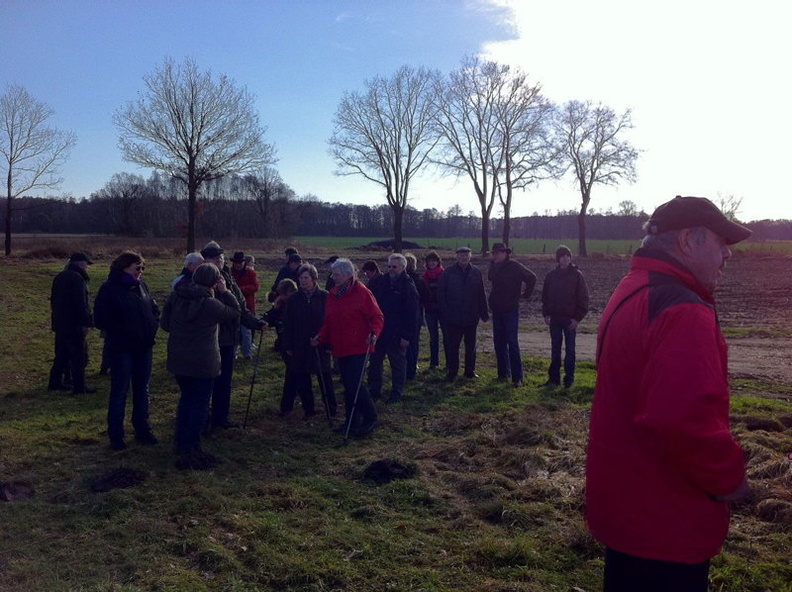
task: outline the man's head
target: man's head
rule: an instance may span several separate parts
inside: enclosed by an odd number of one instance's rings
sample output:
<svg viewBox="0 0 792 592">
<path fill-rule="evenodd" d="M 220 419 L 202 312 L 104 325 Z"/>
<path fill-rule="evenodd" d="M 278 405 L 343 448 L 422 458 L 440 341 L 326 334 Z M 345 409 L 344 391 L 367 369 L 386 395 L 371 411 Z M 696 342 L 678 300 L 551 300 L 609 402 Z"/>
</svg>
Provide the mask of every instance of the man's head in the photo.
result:
<svg viewBox="0 0 792 592">
<path fill-rule="evenodd" d="M 354 275 L 355 271 L 352 262 L 346 258 L 339 258 L 331 265 L 331 276 L 337 286 L 341 286 L 348 282 Z"/>
<path fill-rule="evenodd" d="M 744 240 L 750 236 L 750 230 L 726 218 L 711 201 L 704 198 L 678 196 L 672 200 L 658 207 L 644 226 L 647 233 L 642 245 L 664 250 L 682 263 L 703 287 L 710 292 L 714 291 L 722 275 L 727 260 L 731 257 L 732 253 L 728 246 Z"/>
<path fill-rule="evenodd" d="M 232 264 L 234 269 L 238 271 L 243 269 L 245 266 L 245 257 L 244 252 L 238 251 L 234 253 L 231 259 Z"/>
<path fill-rule="evenodd" d="M 556 260 L 560 268 L 564 269 L 568 268 L 571 262 L 572 258 L 572 253 L 570 249 L 565 245 L 561 245 L 556 249 L 555 256 Z"/>
<path fill-rule="evenodd" d="M 196 251 L 188 254 L 185 258 L 183 267 L 189 271 L 194 272 L 197 268 L 199 266 L 204 263 L 204 258 L 201 253 Z"/>
<path fill-rule="evenodd" d="M 83 252 L 73 252 L 70 256 L 68 263 L 74 265 L 78 267 L 84 271 L 87 271 L 88 267 L 93 264 L 93 261 L 89 258 L 87 254 Z"/>
<path fill-rule="evenodd" d="M 513 251 L 503 243 L 499 242 L 493 244 L 490 252 L 491 258 L 495 263 L 499 263 L 505 261 L 511 253 Z"/>
<path fill-rule="evenodd" d="M 224 268 L 225 260 L 224 251 L 216 241 L 210 241 L 201 249 L 200 253 L 206 262 L 210 262 L 216 265 L 220 269 Z"/>
<path fill-rule="evenodd" d="M 388 259 L 388 272 L 391 278 L 395 278 L 404 273 L 407 263 L 406 259 L 403 254 L 395 253 L 390 255 Z"/>
<path fill-rule="evenodd" d="M 288 264 L 290 256 L 292 255 L 299 254 L 298 249 L 292 246 L 288 246 L 284 251 L 285 260 L 287 264 Z"/>
<path fill-rule="evenodd" d="M 361 270 L 365 276 L 369 279 L 376 276 L 380 273 L 379 268 L 375 260 L 368 260 L 362 266 Z"/>
<path fill-rule="evenodd" d="M 289 256 L 288 260 L 288 264 L 291 269 L 295 271 L 302 265 L 302 257 L 298 254 L 294 253 Z"/>
<path fill-rule="evenodd" d="M 468 247 L 459 247 L 456 251 L 456 260 L 458 265 L 463 268 L 469 266 L 472 255 L 472 250 Z"/>
</svg>

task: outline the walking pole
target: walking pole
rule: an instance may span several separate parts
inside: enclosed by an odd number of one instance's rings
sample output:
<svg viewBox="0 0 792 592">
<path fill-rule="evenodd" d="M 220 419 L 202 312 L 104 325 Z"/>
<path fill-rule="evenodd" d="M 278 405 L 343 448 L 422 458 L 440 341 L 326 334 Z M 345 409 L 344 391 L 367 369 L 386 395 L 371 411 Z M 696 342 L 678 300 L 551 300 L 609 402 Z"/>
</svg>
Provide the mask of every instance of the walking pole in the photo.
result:
<svg viewBox="0 0 792 592">
<path fill-rule="evenodd" d="M 317 366 L 318 370 L 317 375 L 318 380 L 323 403 L 325 410 L 325 412 L 329 427 L 333 425 L 326 393 L 326 386 L 324 382 L 324 376 L 322 372 L 321 362 L 321 358 L 317 347 L 313 349 L 316 351 Z"/>
<path fill-rule="evenodd" d="M 256 376 L 262 350 L 262 345 L 264 330 L 261 328 L 257 351 L 253 369 L 253 373 L 251 381 L 249 396 L 245 413 L 243 424 L 243 429 L 247 428 L 246 427 L 250 409 Z"/>
<path fill-rule="evenodd" d="M 351 411 L 350 410 L 349 419 L 346 430 L 343 444 L 346 445 L 348 441 L 350 429 L 353 422 L 354 414 L 358 401 L 360 391 L 363 381 L 368 363 L 370 352 L 370 347 L 367 343 L 367 348 L 361 373 L 355 394 Z"/>
</svg>

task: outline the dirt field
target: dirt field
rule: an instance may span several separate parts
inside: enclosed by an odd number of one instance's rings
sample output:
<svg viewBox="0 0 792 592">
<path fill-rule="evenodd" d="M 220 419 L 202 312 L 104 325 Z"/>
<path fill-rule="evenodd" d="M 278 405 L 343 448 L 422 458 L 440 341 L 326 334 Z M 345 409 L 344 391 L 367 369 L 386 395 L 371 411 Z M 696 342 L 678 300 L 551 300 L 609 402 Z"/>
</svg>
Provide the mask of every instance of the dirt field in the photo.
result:
<svg viewBox="0 0 792 592">
<path fill-rule="evenodd" d="M 716 296 L 721 324 L 725 329 L 739 329 L 745 332 L 745 336 L 728 336 L 730 373 L 733 378 L 757 377 L 774 381 L 792 382 L 792 332 L 788 314 L 792 306 L 792 258 L 761 258 L 748 256 L 734 258 L 729 262 Z M 596 329 L 603 309 L 611 293 L 629 267 L 629 259 L 591 258 L 578 262 L 589 283 L 591 298 L 591 312 L 584 321 L 582 333 L 578 335 L 577 350 L 579 359 L 593 360 L 595 353 Z M 548 259 L 517 258 L 536 273 L 539 279 L 535 293 L 528 305 L 522 304 L 522 325 L 542 326 L 540 297 L 542 278 L 553 267 L 553 261 Z M 545 332 L 523 332 L 520 337 L 527 355 L 547 356 L 549 352 L 549 335 Z M 491 349 L 491 340 L 484 339 L 482 344 L 485 349 Z M 486 269 L 482 264 L 481 268 L 486 274 Z"/>
</svg>

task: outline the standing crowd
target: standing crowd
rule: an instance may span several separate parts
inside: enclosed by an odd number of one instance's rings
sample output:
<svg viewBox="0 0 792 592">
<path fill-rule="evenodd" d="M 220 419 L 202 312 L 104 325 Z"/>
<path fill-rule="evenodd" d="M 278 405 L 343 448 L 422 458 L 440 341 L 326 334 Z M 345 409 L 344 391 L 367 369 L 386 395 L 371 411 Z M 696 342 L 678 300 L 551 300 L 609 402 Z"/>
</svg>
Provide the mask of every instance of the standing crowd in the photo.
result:
<svg viewBox="0 0 792 592">
<path fill-rule="evenodd" d="M 272 308 L 258 318 L 255 297 L 259 287 L 252 257 L 236 251 L 228 268 L 223 249 L 214 240 L 187 257 L 161 312 L 142 278 L 146 263 L 141 255 L 127 250 L 114 259 L 91 309 L 87 287 L 90 256 L 76 252 L 52 283 L 51 299 L 55 352 L 48 388 L 81 394 L 96 392 L 85 383 L 88 328 L 101 329 L 111 378 L 106 429 L 113 450 L 125 449 L 124 420 L 128 390 L 132 390 L 132 425 L 139 444 L 157 444 L 149 419 L 149 381 L 152 365 L 152 347 L 159 327 L 168 333 L 167 366 L 181 389 L 173 444 L 179 468 L 206 469 L 217 461 L 200 449 L 201 435 L 208 430 L 240 427 L 229 419 L 232 380 L 237 350 L 249 360 L 256 346 L 254 335 L 268 326 L 277 331 L 276 346 L 285 366 L 280 415 L 290 415 L 299 396 L 306 419 L 316 415 L 312 382 L 316 379 L 328 421 L 338 413 L 332 374 L 337 370 L 343 390 L 345 422 L 337 431 L 361 438 L 378 428 L 377 398 L 391 405 L 403 400 L 406 383 L 416 377 L 421 327 L 428 327 L 430 369 L 439 368 L 441 345 L 445 358 L 445 380 L 476 379 L 478 325 L 491 319 L 498 379 L 522 388 L 524 375 L 519 339 L 520 300 L 532 297 L 537 275 L 511 258 L 512 250 L 503 243 L 493 244 L 487 278 L 471 262 L 470 248 L 457 248 L 455 261 L 445 268 L 436 252 L 426 254 L 422 273 L 413 254 L 391 254 L 383 272 L 374 260 L 363 264 L 361 282 L 350 259 L 332 257 L 325 289 L 319 287 L 318 271 L 291 247 L 267 298 Z M 643 245 L 633 256 L 631 269 L 607 303 L 598 332 L 597 371 L 586 465 L 586 517 L 593 535 L 605 545 L 605 591 L 706 592 L 710 559 L 718 553 L 728 530 L 729 504 L 748 495 L 744 454 L 730 432 L 726 344 L 718 324 L 713 294 L 731 252 L 729 246 L 747 238 L 751 231 L 728 219 L 706 198 L 678 197 L 658 207 L 646 225 Z M 545 276 L 541 292 L 542 316 L 549 329 L 551 358 L 545 387 L 571 387 L 575 380 L 575 335 L 589 308 L 588 288 L 569 248 L 561 244 L 555 252 L 556 266 Z M 384 371 L 386 358 L 391 371 L 387 390 Z M 491 283 L 488 300 L 484 281 Z"/>
</svg>

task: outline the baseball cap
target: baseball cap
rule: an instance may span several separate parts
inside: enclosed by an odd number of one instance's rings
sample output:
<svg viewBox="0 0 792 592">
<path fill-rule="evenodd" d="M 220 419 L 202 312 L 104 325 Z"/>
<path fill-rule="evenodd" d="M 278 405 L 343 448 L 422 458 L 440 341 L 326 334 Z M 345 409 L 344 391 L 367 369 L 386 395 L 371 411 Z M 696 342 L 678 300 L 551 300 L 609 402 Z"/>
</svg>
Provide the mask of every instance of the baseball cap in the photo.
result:
<svg viewBox="0 0 792 592">
<path fill-rule="evenodd" d="M 704 197 L 677 196 L 675 198 L 659 206 L 644 226 L 645 231 L 651 235 L 688 228 L 702 227 L 707 228 L 724 239 L 727 244 L 734 244 L 748 238 L 753 233 L 749 229 L 728 219 L 713 202 Z"/>
</svg>

